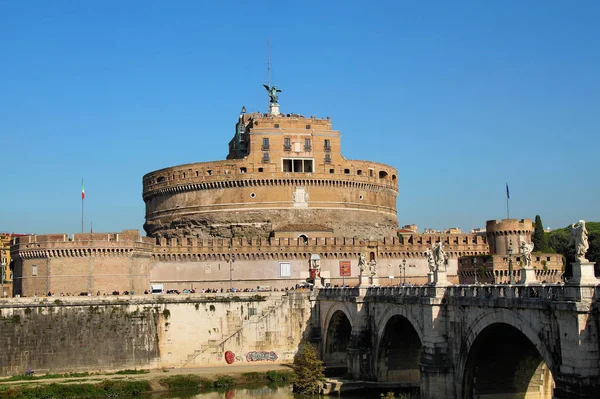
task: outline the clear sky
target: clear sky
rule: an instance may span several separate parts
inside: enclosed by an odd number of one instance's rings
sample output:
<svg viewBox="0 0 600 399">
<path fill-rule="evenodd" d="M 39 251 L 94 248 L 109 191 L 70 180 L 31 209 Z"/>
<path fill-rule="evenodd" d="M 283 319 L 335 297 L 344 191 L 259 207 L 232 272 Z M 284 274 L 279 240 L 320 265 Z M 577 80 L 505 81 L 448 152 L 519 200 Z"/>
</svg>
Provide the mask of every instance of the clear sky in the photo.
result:
<svg viewBox="0 0 600 399">
<path fill-rule="evenodd" d="M 95 232 L 143 228 L 142 176 L 150 171 L 179 164 L 224 159 L 240 108 L 266 112 L 267 36 L 271 42 L 272 64 L 271 82 L 282 88 L 281 111 L 332 118 L 333 127 L 342 132 L 342 151 L 345 158 L 371 160 L 392 165 L 399 170 L 398 220 L 400 224 L 416 223 L 420 229 L 458 227 L 464 230 L 485 226 L 485 220 L 506 218 L 505 181 L 510 185 L 511 217 L 533 218 L 540 213 L 545 225 L 556 228 L 581 219 L 600 221 L 600 164 L 597 158 L 600 141 L 600 2 L 594 1 L 336 1 L 0 1 L 0 132 L 2 161 L 0 231 L 27 233 L 77 233 L 81 228 L 80 178 L 85 177 L 87 231 L 91 220 Z"/>
</svg>

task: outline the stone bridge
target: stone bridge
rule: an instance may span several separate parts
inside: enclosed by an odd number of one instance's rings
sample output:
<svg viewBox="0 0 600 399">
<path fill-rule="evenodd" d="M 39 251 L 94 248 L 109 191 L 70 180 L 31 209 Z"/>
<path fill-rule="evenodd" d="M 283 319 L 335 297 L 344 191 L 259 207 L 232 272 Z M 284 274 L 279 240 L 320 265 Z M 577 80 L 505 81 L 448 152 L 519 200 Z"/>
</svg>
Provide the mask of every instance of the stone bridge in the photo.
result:
<svg viewBox="0 0 600 399">
<path fill-rule="evenodd" d="M 327 370 L 353 379 L 419 386 L 422 398 L 600 398 L 598 301 L 600 297 L 600 287 L 593 285 L 541 285 L 535 286 L 513 285 L 460 285 L 441 288 L 425 286 L 415 287 L 325 288 L 318 291 L 315 315 L 318 320 L 320 334 L 316 334 Z"/>
</svg>

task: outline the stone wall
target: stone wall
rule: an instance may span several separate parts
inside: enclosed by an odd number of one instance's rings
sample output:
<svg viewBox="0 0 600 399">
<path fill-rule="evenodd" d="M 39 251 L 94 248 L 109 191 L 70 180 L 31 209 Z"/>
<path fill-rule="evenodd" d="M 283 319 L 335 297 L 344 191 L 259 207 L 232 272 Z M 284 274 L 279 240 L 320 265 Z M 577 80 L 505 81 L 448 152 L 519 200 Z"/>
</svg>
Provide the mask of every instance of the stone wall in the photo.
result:
<svg viewBox="0 0 600 399">
<path fill-rule="evenodd" d="M 220 295 L 154 296 L 55 298 L 19 298 L 0 301 L 0 375 L 22 374 L 30 367 L 37 373 L 54 372 L 111 370 L 131 368 L 181 367 L 195 367 L 227 364 L 224 352 L 231 351 L 234 364 L 250 362 L 290 362 L 308 327 L 311 311 L 311 305 L 307 294 L 280 295 L 265 293 L 263 297 L 240 294 L 235 299 Z"/>
</svg>

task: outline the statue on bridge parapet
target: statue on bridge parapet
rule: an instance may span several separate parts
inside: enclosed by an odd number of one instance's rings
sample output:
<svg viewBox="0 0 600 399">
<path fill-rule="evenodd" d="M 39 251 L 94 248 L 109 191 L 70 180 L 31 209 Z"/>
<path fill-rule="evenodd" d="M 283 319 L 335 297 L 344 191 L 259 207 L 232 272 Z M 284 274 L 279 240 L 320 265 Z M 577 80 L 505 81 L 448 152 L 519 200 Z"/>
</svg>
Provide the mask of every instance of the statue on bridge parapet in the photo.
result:
<svg viewBox="0 0 600 399">
<path fill-rule="evenodd" d="M 428 249 L 425 250 L 425 253 L 429 270 L 430 274 L 431 273 L 435 272 L 436 268 L 435 260 L 433 254 L 432 250 L 428 248 Z"/>
<path fill-rule="evenodd" d="M 362 276 L 364 275 L 367 267 L 364 253 L 360 253 L 359 258 L 358 264 L 359 270 L 359 275 Z"/>
<path fill-rule="evenodd" d="M 580 263 L 587 262 L 586 254 L 589 248 L 588 237 L 588 232 L 586 228 L 584 219 L 580 221 L 571 225 L 571 234 L 570 238 L 569 245 L 575 244 L 576 258 Z"/>
<path fill-rule="evenodd" d="M 435 267 L 436 271 L 442 270 L 446 270 L 447 265 L 448 261 L 448 256 L 444 250 L 442 242 L 437 242 L 432 248 L 432 254 L 434 259 Z"/>
<path fill-rule="evenodd" d="M 523 261 L 524 267 L 531 267 L 532 261 L 532 259 L 531 254 L 534 248 L 534 244 L 533 243 L 529 244 L 525 241 L 521 241 L 520 243 L 520 247 L 521 253 L 523 257 Z"/>
</svg>

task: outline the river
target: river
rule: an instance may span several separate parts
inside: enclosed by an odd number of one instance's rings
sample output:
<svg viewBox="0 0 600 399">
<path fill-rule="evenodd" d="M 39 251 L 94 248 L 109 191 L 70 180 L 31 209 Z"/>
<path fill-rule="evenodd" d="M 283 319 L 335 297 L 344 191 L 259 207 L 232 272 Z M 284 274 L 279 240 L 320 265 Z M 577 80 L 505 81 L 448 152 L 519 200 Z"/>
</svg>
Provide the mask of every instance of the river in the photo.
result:
<svg viewBox="0 0 600 399">
<path fill-rule="evenodd" d="M 374 390 L 350 393 L 337 396 L 309 396 L 294 394 L 291 386 L 278 387 L 262 386 L 264 387 L 246 388 L 238 388 L 217 392 L 195 393 L 170 393 L 154 394 L 143 396 L 143 399 L 244 399 L 248 398 L 257 399 L 315 399 L 320 398 L 324 399 L 329 398 L 360 399 L 380 399 L 381 391 Z M 402 398 L 398 394 L 396 398 Z"/>
</svg>

